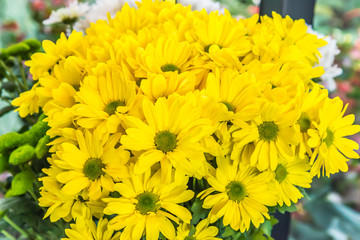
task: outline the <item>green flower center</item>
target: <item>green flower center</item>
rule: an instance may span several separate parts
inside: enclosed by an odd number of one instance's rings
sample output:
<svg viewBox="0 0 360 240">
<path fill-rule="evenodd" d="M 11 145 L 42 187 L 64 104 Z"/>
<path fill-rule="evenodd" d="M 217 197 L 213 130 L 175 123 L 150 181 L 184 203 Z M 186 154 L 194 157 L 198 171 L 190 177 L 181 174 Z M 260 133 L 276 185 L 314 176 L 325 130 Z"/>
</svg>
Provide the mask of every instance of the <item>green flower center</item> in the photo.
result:
<svg viewBox="0 0 360 240">
<path fill-rule="evenodd" d="M 232 200 L 238 203 L 246 197 L 246 190 L 242 183 L 238 181 L 231 181 L 226 187 L 227 190 L 228 188 L 227 194 L 230 200 Z"/>
<path fill-rule="evenodd" d="M 113 115 L 116 111 L 117 107 L 122 106 L 126 106 L 125 101 L 118 100 L 110 102 L 105 108 L 104 111 L 108 113 L 109 115 Z"/>
<path fill-rule="evenodd" d="M 169 72 L 169 71 L 173 72 L 178 71 L 179 73 L 181 72 L 180 67 L 179 69 L 176 65 L 172 64 L 166 64 L 162 66 L 161 69 L 163 72 Z"/>
<path fill-rule="evenodd" d="M 166 130 L 158 133 L 155 138 L 155 143 L 156 149 L 163 151 L 165 153 L 169 152 L 176 148 L 176 142 L 177 144 L 176 135 Z"/>
<path fill-rule="evenodd" d="M 328 127 L 327 130 L 327 137 L 323 140 L 329 148 L 330 145 L 331 146 L 334 140 L 334 134 Z"/>
<path fill-rule="evenodd" d="M 288 173 L 285 166 L 281 164 L 279 164 L 276 169 L 275 172 L 275 179 L 280 183 L 285 180 L 286 177 Z"/>
<path fill-rule="evenodd" d="M 217 44 L 210 44 L 206 46 L 205 45 L 204 50 L 205 52 L 209 53 L 209 50 L 211 46 L 215 45 L 219 47 L 221 50 L 222 48 L 223 47 Z"/>
<path fill-rule="evenodd" d="M 197 239 L 193 236 L 187 236 L 183 239 L 186 240 L 195 240 Z"/>
<path fill-rule="evenodd" d="M 308 116 L 309 115 L 303 112 L 297 122 L 298 123 L 300 127 L 300 131 L 303 132 L 308 132 L 306 131 L 310 128 L 311 122 L 310 117 Z"/>
<path fill-rule="evenodd" d="M 100 176 L 104 174 L 103 170 L 102 170 L 105 166 L 99 158 L 89 158 L 85 163 L 83 168 L 83 172 L 86 177 L 91 180 L 95 180 L 99 178 Z"/>
<path fill-rule="evenodd" d="M 143 215 L 147 215 L 150 212 L 155 212 L 160 208 L 160 204 L 158 203 L 159 199 L 159 197 L 155 194 L 151 192 L 145 192 L 140 194 L 135 198 L 139 201 L 138 202 L 136 205 L 136 209 Z"/>
<path fill-rule="evenodd" d="M 233 104 L 229 102 L 225 101 L 220 102 L 222 103 L 227 107 L 228 111 L 235 112 L 235 108 Z"/>
<path fill-rule="evenodd" d="M 258 126 L 258 130 L 260 139 L 262 140 L 271 141 L 276 140 L 276 137 L 277 139 L 279 129 L 277 125 L 272 121 L 265 121 L 260 125 Z"/>
</svg>

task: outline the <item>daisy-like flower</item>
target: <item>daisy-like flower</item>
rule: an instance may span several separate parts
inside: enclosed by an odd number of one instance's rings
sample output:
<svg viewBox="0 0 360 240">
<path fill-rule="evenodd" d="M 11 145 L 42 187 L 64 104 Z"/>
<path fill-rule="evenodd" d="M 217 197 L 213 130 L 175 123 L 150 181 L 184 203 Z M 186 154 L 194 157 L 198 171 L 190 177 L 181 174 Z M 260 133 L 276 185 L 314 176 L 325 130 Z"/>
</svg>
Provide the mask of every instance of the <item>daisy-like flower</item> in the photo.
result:
<svg viewBox="0 0 360 240">
<path fill-rule="evenodd" d="M 110 192 L 114 190 L 114 181 L 118 181 L 127 176 L 128 172 L 127 168 L 125 165 L 129 159 L 130 156 L 128 151 L 126 151 L 121 148 L 114 148 L 120 137 L 120 133 L 110 136 L 109 139 L 104 139 L 100 141 L 96 133 L 92 134 L 86 130 L 84 135 L 80 130 L 77 130 L 76 134 L 78 146 L 66 142 L 62 144 L 63 151 L 58 151 L 59 160 L 54 160 L 54 163 L 64 170 L 55 177 L 59 182 L 64 184 L 61 190 L 64 194 L 73 195 L 77 195 L 82 191 L 89 196 L 90 199 L 99 199 L 103 191 Z"/>
<path fill-rule="evenodd" d="M 95 23 L 96 21 L 100 19 L 107 20 L 107 14 L 109 13 L 112 18 L 114 18 L 117 12 L 121 10 L 125 3 L 129 4 L 130 7 L 136 7 L 135 0 L 96 0 L 94 4 L 90 5 L 89 10 L 83 15 L 79 15 L 84 17 L 80 18 L 79 17 L 74 27 L 77 31 L 81 31 L 85 32 L 86 29 L 89 28 L 91 23 Z"/>
<path fill-rule="evenodd" d="M 68 238 L 62 238 L 62 240 L 120 240 L 120 232 L 116 232 L 114 235 L 114 230 L 108 228 L 108 221 L 106 218 L 102 218 L 97 221 L 97 223 L 90 219 L 82 217 L 78 217 L 75 224 L 70 224 L 71 229 L 65 229 L 65 232 Z"/>
<path fill-rule="evenodd" d="M 46 53 L 36 53 L 31 56 L 31 60 L 25 62 L 25 64 L 31 68 L 29 70 L 32 75 L 33 79 L 36 80 L 44 74 L 52 71 L 54 66 L 62 59 L 66 58 L 69 56 L 76 56 L 81 57 L 85 55 L 86 44 L 83 38 L 82 33 L 73 31 L 68 39 L 63 32 L 58 40 L 54 43 L 49 40 L 45 40 L 42 42 L 42 46 L 45 52 Z"/>
<path fill-rule="evenodd" d="M 290 160 L 288 161 L 280 157 L 279 163 L 274 172 L 271 172 L 275 180 L 274 181 L 275 187 L 278 191 L 279 195 L 278 203 L 281 207 L 284 203 L 285 205 L 290 206 L 292 202 L 295 203 L 303 196 L 300 191 L 296 186 L 307 188 L 311 187 L 310 183 L 312 182 L 312 176 L 309 171 L 311 166 L 303 160 L 297 157 L 295 160 Z"/>
<path fill-rule="evenodd" d="M 311 157 L 310 162 L 312 166 L 311 172 L 313 176 L 325 175 L 328 177 L 332 174 L 342 171 L 347 171 L 348 167 L 347 162 L 349 158 L 358 159 L 359 155 L 355 150 L 359 149 L 359 145 L 354 141 L 347 138 L 346 137 L 360 132 L 360 125 L 353 125 L 355 118 L 353 114 L 348 115 L 344 117 L 344 114 L 347 108 L 347 104 L 345 108 L 340 98 L 337 97 L 333 99 L 326 99 L 324 105 L 320 110 L 319 116 L 320 122 L 315 125 L 316 129 L 309 129 L 308 133 L 310 137 L 308 141 L 309 146 L 315 149 Z"/>
<path fill-rule="evenodd" d="M 84 16 L 89 9 L 90 8 L 88 4 L 89 3 L 79 3 L 78 0 L 75 0 L 70 2 L 69 6 L 64 8 L 61 8 L 55 11 L 52 11 L 49 18 L 43 21 L 43 24 L 48 25 L 59 23 L 69 24 L 71 25 L 75 23 L 78 19 Z"/>
<path fill-rule="evenodd" d="M 267 206 L 275 206 L 277 198 L 274 191 L 271 190 L 268 180 L 261 175 L 256 175 L 254 169 L 248 165 L 241 165 L 235 166 L 230 163 L 230 159 L 222 157 L 217 159 L 218 167 L 214 175 L 209 176 L 207 180 L 211 187 L 205 190 L 198 195 L 201 199 L 205 198 L 202 208 L 211 209 L 208 217 L 211 224 L 223 216 L 223 222 L 224 226 L 230 225 L 232 229 L 243 232 L 249 229 L 251 221 L 255 227 L 257 227 L 264 222 L 264 217 L 270 219 Z"/>
<path fill-rule="evenodd" d="M 225 15 L 220 15 L 216 12 L 212 12 L 208 15 L 205 11 L 201 12 L 201 18 L 196 19 L 194 23 L 194 28 L 186 37 L 189 42 L 194 42 L 195 49 L 202 55 L 204 60 L 210 62 L 209 69 L 214 67 L 210 60 L 214 61 L 216 66 L 225 67 L 223 66 L 240 69 L 242 64 L 240 62 L 239 57 L 245 56 L 251 50 L 251 43 L 246 35 L 247 31 L 241 22 L 238 22 L 232 18 L 229 12 L 225 10 Z"/>
<path fill-rule="evenodd" d="M 96 68 L 96 74 L 87 76 L 77 95 L 77 97 L 79 104 L 74 105 L 74 110 L 77 116 L 79 116 L 76 120 L 77 124 L 87 129 L 97 129 L 100 134 L 113 133 L 117 132 L 121 121 L 121 116 L 127 114 L 132 108 L 135 102 L 135 98 L 136 94 L 135 89 L 135 82 L 129 80 L 125 73 L 121 71 L 119 67 L 111 63 L 106 64 L 99 64 Z"/>
<path fill-rule="evenodd" d="M 301 112 L 301 114 L 295 126 L 295 127 L 299 133 L 300 141 L 298 147 L 298 153 L 301 159 L 305 159 L 305 154 L 311 156 L 312 152 L 311 148 L 308 146 L 308 142 L 309 136 L 307 132 L 310 129 L 315 129 L 313 122 L 318 123 L 319 121 L 319 109 L 323 104 L 325 100 L 328 96 L 328 93 L 326 89 L 320 89 L 320 85 L 316 84 L 314 86 L 312 89 L 305 90 L 304 84 L 299 84 L 295 103 Z"/>
<path fill-rule="evenodd" d="M 57 156 L 53 156 L 53 158 L 49 160 L 52 165 L 49 169 L 43 169 L 43 172 L 48 175 L 39 179 L 43 185 L 40 189 L 40 193 L 41 197 L 38 199 L 40 207 L 48 207 L 46 212 L 44 218 L 50 217 L 50 221 L 55 222 L 62 218 L 66 221 L 70 221 L 71 220 L 81 216 L 94 216 L 98 218 L 103 217 L 103 210 L 106 204 L 100 200 L 90 200 L 85 194 L 73 195 L 69 195 L 62 192 L 61 189 L 63 185 L 56 180 L 56 176 L 64 170 L 54 165 L 53 160 Z M 103 197 L 107 197 L 107 194 L 104 194 Z"/>
<path fill-rule="evenodd" d="M 119 192 L 121 196 L 120 198 L 106 198 L 102 200 L 109 203 L 103 212 L 108 215 L 116 215 L 109 222 L 110 228 L 117 230 L 123 229 L 120 240 L 139 240 L 145 233 L 148 240 L 158 240 L 160 231 L 167 239 L 175 239 L 175 229 L 171 221 L 179 224 L 178 218 L 186 223 L 190 223 L 191 217 L 191 213 L 186 208 L 178 205 L 193 198 L 194 194 L 191 190 L 187 190 L 188 177 L 178 173 L 173 174 L 174 177 L 169 181 L 163 182 L 161 176 L 161 170 L 157 171 L 155 174 L 151 175 L 151 171 L 149 168 L 144 174 L 138 175 L 134 174 L 133 169 L 133 164 L 130 167 L 130 177 L 122 181 L 124 182 L 115 184 L 115 190 Z"/>
<path fill-rule="evenodd" d="M 256 88 L 255 83 L 256 81 L 253 75 L 246 73 L 240 74 L 235 70 L 228 69 L 220 73 L 218 69 L 215 74 L 211 73 L 208 76 L 204 93 L 209 96 L 215 98 L 215 100 L 224 105 L 222 113 L 223 111 L 224 118 L 220 121 L 229 121 L 236 119 L 244 121 L 248 121 L 260 114 L 260 108 L 261 104 L 258 97 L 260 93 Z"/>
<path fill-rule="evenodd" d="M 184 223 L 180 224 L 177 230 L 176 236 L 174 240 L 221 240 L 215 236 L 219 233 L 217 227 L 213 226 L 209 226 L 209 222 L 208 219 L 205 219 L 201 221 L 196 225 L 196 228 L 188 224 Z"/>
<path fill-rule="evenodd" d="M 139 53 L 139 59 L 141 63 L 139 71 L 135 71 L 135 76 L 138 78 L 147 78 L 149 73 L 165 74 L 174 72 L 181 73 L 192 70 L 194 68 L 193 64 L 196 57 L 193 50 L 192 45 L 187 42 L 179 42 L 173 38 L 164 39 L 166 38 L 161 38 L 152 43 L 148 44 L 144 51 Z"/>
<path fill-rule="evenodd" d="M 298 113 L 294 110 L 289 110 L 282 106 L 275 103 L 266 103 L 263 107 L 260 116 L 256 117 L 251 124 L 235 122 L 237 125 L 241 127 L 241 129 L 233 133 L 234 143 L 234 149 L 231 155 L 232 159 L 236 160 L 240 151 L 241 151 L 246 144 L 251 143 L 255 143 L 255 148 L 250 160 L 250 165 L 257 167 L 259 171 L 263 171 L 269 168 L 273 171 L 276 169 L 278 162 L 278 156 L 280 155 L 286 158 L 292 157 L 294 154 L 292 147 L 297 145 L 299 141 L 294 126 L 295 123 L 298 118 Z"/>
<path fill-rule="evenodd" d="M 14 111 L 18 111 L 21 118 L 22 117 L 23 118 L 30 114 L 31 115 L 39 112 L 39 106 L 40 108 L 39 101 L 39 97 L 36 93 L 36 88 L 40 85 L 39 83 L 35 83 L 31 89 L 31 90 L 24 92 L 21 93 L 20 96 L 13 100 L 11 104 L 14 106 L 19 107 Z"/>
<path fill-rule="evenodd" d="M 319 58 L 319 63 L 316 63 L 314 67 L 321 66 L 323 67 L 325 72 L 320 78 L 322 81 L 322 83 L 330 92 L 335 91 L 336 87 L 336 83 L 334 79 L 336 77 L 342 74 L 342 69 L 338 65 L 334 63 L 335 61 L 335 56 L 339 54 L 340 52 L 339 47 L 338 49 L 336 41 L 333 37 L 329 36 L 326 36 L 317 32 L 313 30 L 311 26 L 308 26 L 308 33 L 314 34 L 315 35 L 319 38 L 324 40 L 328 43 L 324 46 L 319 48 L 319 51 L 321 55 Z"/>
<path fill-rule="evenodd" d="M 180 97 L 172 96 L 170 99 L 160 98 L 156 101 L 155 105 L 148 100 L 143 100 L 143 109 L 145 118 L 147 123 L 142 122 L 139 118 L 129 117 L 127 119 L 134 127 L 126 128 L 126 135 L 122 135 L 121 142 L 125 148 L 134 151 L 142 151 L 136 163 L 135 168 L 135 173 L 141 173 L 148 169 L 156 163 L 160 162 L 164 178 L 169 172 L 172 166 L 190 176 L 195 174 L 199 177 L 203 176 L 207 173 L 204 167 L 205 162 L 204 150 L 199 142 L 206 136 L 210 136 L 212 132 L 211 123 L 209 119 L 201 117 L 202 111 L 190 103 L 180 102 Z"/>
</svg>

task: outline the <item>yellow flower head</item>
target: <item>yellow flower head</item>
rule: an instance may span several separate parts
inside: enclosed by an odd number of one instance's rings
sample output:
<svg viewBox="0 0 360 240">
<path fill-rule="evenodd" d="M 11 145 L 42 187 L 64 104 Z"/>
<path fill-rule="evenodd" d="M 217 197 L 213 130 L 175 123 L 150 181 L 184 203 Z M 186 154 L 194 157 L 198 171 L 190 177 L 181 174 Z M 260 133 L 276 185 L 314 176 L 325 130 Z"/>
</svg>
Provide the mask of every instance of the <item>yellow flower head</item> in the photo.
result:
<svg viewBox="0 0 360 240">
<path fill-rule="evenodd" d="M 224 226 L 230 225 L 234 230 L 243 232 L 249 229 L 251 221 L 255 227 L 257 227 L 264 222 L 264 217 L 270 219 L 267 206 L 272 206 L 276 205 L 276 196 L 270 188 L 268 180 L 261 175 L 256 175 L 254 169 L 248 165 L 241 164 L 237 166 L 230 163 L 230 159 L 221 157 L 217 159 L 218 167 L 215 174 L 208 177 L 207 180 L 211 187 L 205 190 L 198 195 L 201 199 L 205 198 L 203 205 L 203 208 L 211 209 L 209 216 L 210 224 L 222 217 Z"/>
<path fill-rule="evenodd" d="M 135 117 L 128 117 L 127 119 L 134 127 L 126 129 L 126 135 L 122 135 L 121 142 L 125 148 L 134 151 L 142 151 L 135 165 L 135 172 L 140 174 L 159 161 L 165 176 L 172 166 L 190 176 L 196 175 L 201 177 L 206 174 L 204 167 L 205 162 L 204 151 L 199 142 L 204 137 L 211 134 L 211 120 L 201 117 L 201 110 L 193 106 L 189 103 L 181 104 L 179 97 L 174 97 L 167 100 L 164 98 L 159 98 L 154 105 L 148 100 L 143 100 L 143 109 L 146 123 Z"/>
<path fill-rule="evenodd" d="M 247 144 L 253 142 L 255 146 L 254 152 L 251 154 L 250 165 L 257 167 L 261 172 L 269 168 L 274 171 L 278 163 L 278 155 L 283 156 L 286 158 L 292 157 L 294 153 L 292 146 L 296 146 L 299 140 L 294 128 L 294 125 L 298 117 L 297 111 L 289 110 L 284 106 L 279 105 L 275 103 L 268 103 L 263 106 L 260 116 L 253 119 L 253 123 L 249 125 L 245 123 L 241 123 L 241 129 L 233 133 L 235 143 L 234 147 L 235 151 L 232 154 L 232 159 L 236 159 L 236 154 Z"/>
<path fill-rule="evenodd" d="M 341 99 L 337 97 L 333 99 L 326 99 L 324 104 L 320 110 L 319 117 L 320 123 L 315 125 L 316 129 L 308 129 L 309 138 L 308 143 L 310 147 L 314 149 L 314 151 L 309 162 L 312 166 L 311 173 L 318 176 L 323 175 L 329 176 L 340 171 L 346 172 L 349 169 L 347 164 L 348 158 L 358 159 L 359 155 L 354 150 L 359 149 L 359 145 L 354 141 L 345 137 L 360 132 L 360 125 L 353 125 L 355 118 L 353 114 L 348 115 L 344 117 L 343 116 L 347 108 L 347 104 L 345 108 Z"/>
<path fill-rule="evenodd" d="M 108 203 L 103 212 L 108 215 L 116 215 L 109 222 L 110 228 L 117 230 L 124 229 L 120 239 L 125 240 L 129 239 L 138 240 L 146 233 L 146 239 L 153 240 L 158 240 L 160 231 L 167 239 L 175 239 L 175 229 L 171 221 L 179 224 L 179 219 L 186 223 L 190 223 L 191 217 L 191 213 L 185 207 L 178 205 L 193 198 L 194 194 L 191 190 L 186 190 L 187 186 L 188 178 L 181 174 L 174 173 L 173 178 L 166 182 L 162 181 L 160 170 L 151 176 L 151 171 L 149 168 L 145 173 L 138 175 L 134 174 L 133 166 L 130 166 L 130 177 L 122 181 L 124 182 L 115 184 L 115 190 L 119 192 L 122 197 L 116 198 L 107 198 L 103 200 Z"/>
<path fill-rule="evenodd" d="M 114 148 L 118 141 L 121 134 L 115 134 L 102 141 L 98 138 L 96 133 L 92 134 L 86 130 L 84 135 L 79 129 L 76 133 L 77 141 L 78 146 L 66 142 L 61 145 L 63 150 L 58 152 L 59 160 L 54 160 L 54 163 L 59 167 L 63 169 L 63 172 L 57 174 L 56 178 L 59 182 L 64 184 L 61 190 L 64 194 L 73 195 L 78 195 L 81 191 L 91 199 L 99 199 L 103 192 L 110 192 L 114 190 L 114 182 L 119 181 L 128 175 L 127 167 L 125 165 L 129 159 L 129 153 L 121 148 Z"/>
</svg>

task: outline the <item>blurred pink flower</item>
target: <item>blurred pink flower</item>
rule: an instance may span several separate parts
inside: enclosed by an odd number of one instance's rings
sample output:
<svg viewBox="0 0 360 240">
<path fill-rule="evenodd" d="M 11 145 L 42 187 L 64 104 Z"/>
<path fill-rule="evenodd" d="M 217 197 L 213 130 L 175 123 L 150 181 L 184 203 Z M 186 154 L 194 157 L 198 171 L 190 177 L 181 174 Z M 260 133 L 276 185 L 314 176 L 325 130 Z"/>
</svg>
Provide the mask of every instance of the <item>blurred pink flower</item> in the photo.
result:
<svg viewBox="0 0 360 240">
<path fill-rule="evenodd" d="M 34 11 L 44 11 L 46 8 L 46 4 L 44 0 L 31 0 L 31 6 Z"/>
<path fill-rule="evenodd" d="M 256 14 L 258 14 L 260 10 L 259 11 L 259 6 L 252 5 L 248 7 L 248 12 L 253 15 Z"/>
</svg>

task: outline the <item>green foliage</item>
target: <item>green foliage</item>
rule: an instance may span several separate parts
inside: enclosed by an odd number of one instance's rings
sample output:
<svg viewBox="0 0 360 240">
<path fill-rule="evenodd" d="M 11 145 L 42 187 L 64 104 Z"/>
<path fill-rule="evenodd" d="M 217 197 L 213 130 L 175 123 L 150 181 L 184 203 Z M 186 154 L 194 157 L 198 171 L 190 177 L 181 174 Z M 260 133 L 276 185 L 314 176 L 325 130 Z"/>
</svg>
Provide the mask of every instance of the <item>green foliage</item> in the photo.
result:
<svg viewBox="0 0 360 240">
<path fill-rule="evenodd" d="M 5 197 L 9 197 L 14 196 L 21 195 L 27 192 L 27 191 L 32 190 L 34 178 L 35 178 L 34 173 L 30 171 L 25 171 L 18 173 L 14 178 L 11 183 L 11 189 L 8 190 L 5 196 Z"/>
<path fill-rule="evenodd" d="M 38 142 L 35 149 L 36 156 L 39 160 L 40 159 L 45 156 L 48 151 L 49 147 L 47 145 L 50 141 L 50 137 L 47 135 L 46 135 L 42 137 Z"/>
<path fill-rule="evenodd" d="M 13 165 L 18 165 L 29 161 L 35 157 L 35 148 L 27 144 L 22 146 L 21 146 L 11 152 L 9 159 L 9 163 Z"/>
</svg>

